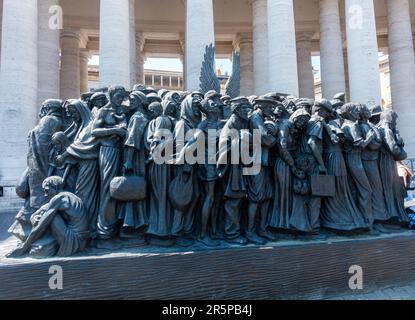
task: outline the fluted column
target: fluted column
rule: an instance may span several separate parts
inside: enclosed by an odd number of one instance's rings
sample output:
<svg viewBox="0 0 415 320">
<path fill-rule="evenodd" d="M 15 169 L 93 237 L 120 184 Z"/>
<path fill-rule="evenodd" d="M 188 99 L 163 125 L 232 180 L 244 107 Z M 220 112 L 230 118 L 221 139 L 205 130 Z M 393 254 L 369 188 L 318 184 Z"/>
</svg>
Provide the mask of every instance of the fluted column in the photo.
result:
<svg viewBox="0 0 415 320">
<path fill-rule="evenodd" d="M 298 71 L 299 97 L 314 99 L 314 78 L 312 65 L 311 58 L 311 42 L 314 32 L 302 32 L 297 34 L 296 40 L 297 50 Z"/>
<path fill-rule="evenodd" d="M 415 69 L 413 39 L 412 34 L 410 13 L 408 0 L 387 0 L 388 18 L 389 60 L 390 58 L 390 83 L 393 109 L 399 114 L 399 129 L 406 143 L 407 152 L 410 157 L 415 157 L 415 138 L 414 134 L 415 112 Z"/>
<path fill-rule="evenodd" d="M 38 60 L 38 106 L 45 100 L 51 98 L 59 98 L 60 92 L 60 88 L 59 84 L 60 78 L 59 64 L 60 60 L 60 31 L 56 26 L 52 26 L 53 28 L 49 25 L 51 16 L 48 9 L 59 4 L 59 0 L 43 0 L 38 2 Z"/>
<path fill-rule="evenodd" d="M 267 12 L 268 16 L 269 62 L 269 80 L 272 90 L 293 95 L 298 96 L 299 92 L 298 83 L 297 60 L 296 46 L 294 12 L 293 0 L 268 0 Z"/>
<path fill-rule="evenodd" d="M 16 185 L 19 178 L 26 166 L 27 142 L 27 135 L 38 119 L 39 106 L 37 104 L 38 70 L 38 50 L 37 46 L 38 36 L 38 12 L 37 1 L 29 0 L 4 0 L 3 7 L 0 85 L 0 151 L 0 186 L 7 187 Z"/>
<path fill-rule="evenodd" d="M 81 35 L 80 30 L 74 29 L 65 29 L 61 31 L 61 59 L 60 82 L 60 95 L 62 99 L 78 98 L 80 95 L 80 49 Z"/>
<path fill-rule="evenodd" d="M 137 75 L 138 71 L 137 62 L 137 52 L 136 35 L 135 12 L 135 0 L 129 0 L 129 4 L 130 26 L 130 87 L 132 88 L 137 82 Z"/>
<path fill-rule="evenodd" d="M 91 56 L 90 55 L 89 51 L 85 49 L 81 49 L 83 50 L 80 50 L 80 89 L 81 93 L 87 92 L 89 88 L 88 81 L 88 63 Z"/>
<path fill-rule="evenodd" d="M 375 16 L 373 0 L 345 0 L 346 22 L 347 47 L 348 57 L 349 78 L 350 92 L 350 100 L 354 102 L 365 103 L 369 105 L 381 103 L 381 93 L 378 52 Z"/>
<path fill-rule="evenodd" d="M 136 63 L 137 73 L 136 78 L 136 82 L 140 84 L 144 84 L 144 64 L 145 60 L 144 49 L 145 40 L 142 32 L 137 32 L 136 35 L 136 54 L 137 58 Z"/>
<path fill-rule="evenodd" d="M 254 92 L 253 66 L 253 48 L 252 33 L 240 33 L 237 38 L 240 54 L 240 94 L 246 96 L 252 95 Z"/>
<path fill-rule="evenodd" d="M 267 12 L 267 0 L 252 0 L 253 30 L 253 68 L 254 90 L 252 94 L 261 95 L 267 93 L 270 88 L 268 76 L 268 70 L 269 66 L 268 59 L 268 35 Z"/>
<path fill-rule="evenodd" d="M 330 99 L 337 93 L 346 91 L 344 62 L 343 59 L 342 36 L 340 20 L 339 5 L 338 0 L 320 0 L 320 49 L 321 69 L 322 91 L 323 96 Z"/>
<path fill-rule="evenodd" d="M 130 0 L 100 0 L 100 86 L 121 85 L 129 89 L 130 85 L 130 62 L 131 64 L 130 55 L 130 4 Z"/>
<path fill-rule="evenodd" d="M 201 67 L 204 59 L 205 49 L 208 45 L 215 44 L 214 28 L 213 5 L 212 0 L 186 0 L 186 24 L 185 47 L 185 54 L 186 64 L 185 74 L 186 82 L 186 90 L 190 91 L 199 90 Z"/>
</svg>

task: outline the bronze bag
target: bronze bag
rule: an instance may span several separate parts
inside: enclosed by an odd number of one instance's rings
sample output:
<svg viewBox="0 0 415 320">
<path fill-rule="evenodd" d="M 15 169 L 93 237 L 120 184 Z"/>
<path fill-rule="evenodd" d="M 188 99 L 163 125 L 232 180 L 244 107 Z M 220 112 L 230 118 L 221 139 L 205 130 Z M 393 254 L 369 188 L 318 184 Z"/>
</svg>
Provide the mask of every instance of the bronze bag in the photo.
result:
<svg viewBox="0 0 415 320">
<path fill-rule="evenodd" d="M 312 194 L 313 196 L 324 197 L 334 197 L 335 195 L 335 176 L 333 175 L 311 175 L 310 178 L 311 188 Z"/>
<path fill-rule="evenodd" d="M 122 176 L 120 177 L 116 177 L 111 181 L 110 186 L 110 194 L 112 198 L 121 201 L 137 201 L 145 199 L 146 195 L 146 181 L 143 177 L 137 176 Z"/>
</svg>

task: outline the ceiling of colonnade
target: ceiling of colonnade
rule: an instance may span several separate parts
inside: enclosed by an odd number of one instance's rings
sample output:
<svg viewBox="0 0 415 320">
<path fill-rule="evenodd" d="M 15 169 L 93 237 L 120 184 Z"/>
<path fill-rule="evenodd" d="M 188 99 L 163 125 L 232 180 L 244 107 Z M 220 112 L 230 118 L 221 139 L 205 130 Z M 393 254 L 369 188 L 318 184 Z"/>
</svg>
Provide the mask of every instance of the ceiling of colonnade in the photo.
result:
<svg viewBox="0 0 415 320">
<path fill-rule="evenodd" d="M 179 54 L 180 48 L 180 40 L 185 29 L 185 0 L 136 0 L 136 30 L 145 32 L 146 44 L 151 52 L 156 47 L 166 46 L 165 52 L 161 52 L 161 56 L 168 56 L 170 51 L 174 54 Z M 222 53 L 231 52 L 232 39 L 237 32 L 246 32 L 252 30 L 252 14 L 250 0 L 214 0 L 214 11 L 216 40 L 222 43 L 223 47 Z M 60 0 L 64 14 L 64 27 L 76 27 L 86 30 L 90 38 L 91 50 L 97 50 L 99 31 L 99 0 Z M 296 28 L 297 32 L 306 31 L 315 32 L 313 50 L 318 52 L 319 24 L 319 0 L 294 0 Z M 379 48 L 387 45 L 387 19 L 386 0 L 374 0 L 379 41 Z M 410 0 L 412 19 L 415 23 L 415 0 Z M 344 17 L 344 0 L 340 0 L 341 16 Z"/>
</svg>

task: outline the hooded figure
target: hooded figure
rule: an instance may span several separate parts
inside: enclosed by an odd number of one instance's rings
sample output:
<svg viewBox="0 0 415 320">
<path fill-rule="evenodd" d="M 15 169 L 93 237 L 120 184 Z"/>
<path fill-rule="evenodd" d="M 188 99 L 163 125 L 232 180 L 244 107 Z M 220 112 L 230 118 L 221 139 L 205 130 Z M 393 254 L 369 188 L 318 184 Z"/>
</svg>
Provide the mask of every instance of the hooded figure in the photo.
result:
<svg viewBox="0 0 415 320">
<path fill-rule="evenodd" d="M 71 142 L 75 141 L 79 136 L 82 130 L 86 128 L 93 118 L 91 112 L 85 103 L 80 100 L 70 99 L 65 104 L 65 112 L 73 121 L 69 128 L 65 130 L 65 134 Z"/>
<path fill-rule="evenodd" d="M 192 177 L 193 185 L 193 197 L 194 199 L 190 205 L 185 211 L 177 208 L 174 209 L 174 215 L 172 225 L 172 235 L 176 237 L 177 244 L 186 246 L 192 243 L 191 237 L 194 227 L 194 219 L 195 209 L 198 202 L 199 192 L 199 188 L 196 170 L 196 166 L 192 166 L 181 163 L 174 167 L 173 175 L 176 177 L 180 175 L 187 174 Z M 200 102 L 197 98 L 191 95 L 188 95 L 181 104 L 180 115 L 180 120 L 176 123 L 173 135 L 176 148 L 175 152 L 179 154 L 190 138 L 186 136 L 190 130 L 195 130 L 198 126 L 201 120 Z"/>
</svg>

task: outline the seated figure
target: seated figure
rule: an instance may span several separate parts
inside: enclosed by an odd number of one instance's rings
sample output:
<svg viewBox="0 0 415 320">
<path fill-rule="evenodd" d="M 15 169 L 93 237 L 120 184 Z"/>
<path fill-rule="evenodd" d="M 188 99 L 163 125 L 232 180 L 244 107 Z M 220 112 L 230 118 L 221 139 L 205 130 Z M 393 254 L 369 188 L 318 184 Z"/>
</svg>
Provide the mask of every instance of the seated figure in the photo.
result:
<svg viewBox="0 0 415 320">
<path fill-rule="evenodd" d="M 42 185 L 45 195 L 49 201 L 34 213 L 30 218 L 33 228 L 26 240 L 18 245 L 19 246 L 8 254 L 8 257 L 16 257 L 21 256 L 29 252 L 35 242 L 45 236 L 49 231 L 58 244 L 57 256 L 69 256 L 79 251 L 82 251 L 86 247 L 89 234 L 88 227 L 88 218 L 84 209 L 81 199 L 73 193 L 63 191 L 63 179 L 57 176 L 53 176 L 45 179 Z"/>
</svg>

